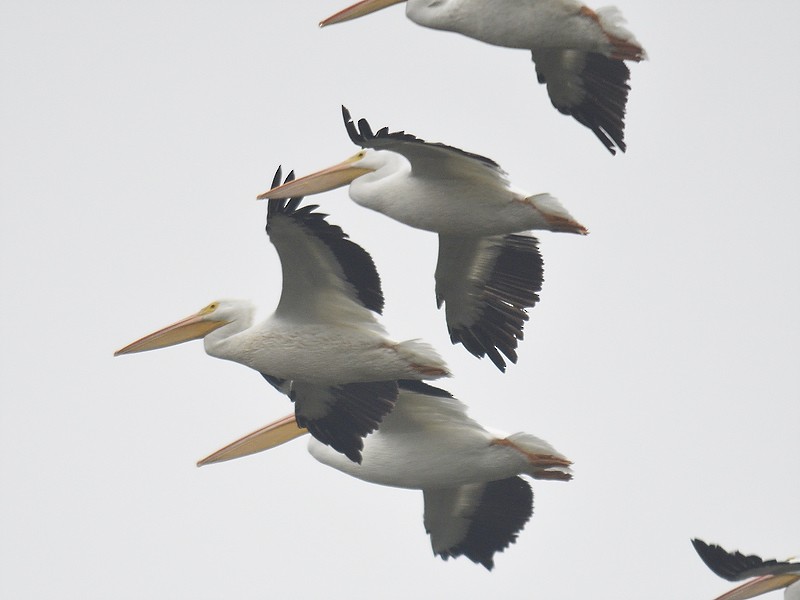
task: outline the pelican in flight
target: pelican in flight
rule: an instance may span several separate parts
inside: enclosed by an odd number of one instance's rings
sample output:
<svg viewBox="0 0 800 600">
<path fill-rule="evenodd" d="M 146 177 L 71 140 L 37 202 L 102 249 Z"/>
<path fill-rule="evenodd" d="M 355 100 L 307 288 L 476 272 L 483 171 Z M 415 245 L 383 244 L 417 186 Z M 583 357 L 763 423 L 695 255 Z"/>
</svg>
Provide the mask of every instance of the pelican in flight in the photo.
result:
<svg viewBox="0 0 800 600">
<path fill-rule="evenodd" d="M 773 559 L 765 560 L 756 555 L 744 555 L 738 551 L 731 553 L 716 545 L 710 545 L 699 539 L 693 539 L 692 544 L 702 560 L 715 574 L 729 581 L 737 581 L 750 580 L 715 599 L 717 600 L 744 600 L 786 587 L 784 595 L 785 600 L 800 600 L 800 562 L 780 562 Z"/>
<path fill-rule="evenodd" d="M 412 21 L 425 27 L 458 33 L 494 45 L 531 51 L 539 83 L 545 84 L 553 106 L 563 114 L 571 116 L 590 129 L 612 154 L 626 149 L 624 138 L 624 119 L 628 95 L 630 72 L 624 61 L 640 61 L 646 58 L 646 53 L 630 31 L 623 26 L 624 20 L 616 7 L 606 7 L 595 11 L 575 0 L 407 0 L 406 15 Z M 320 27 L 357 18 L 406 0 L 363 0 L 321 21 Z"/>
<path fill-rule="evenodd" d="M 399 381 L 400 392 L 394 410 L 384 418 L 379 429 L 366 437 L 360 464 L 353 463 L 311 437 L 307 449 L 318 461 L 359 479 L 381 485 L 422 490 L 424 502 L 424 525 L 431 538 L 433 553 L 444 558 L 463 556 L 491 570 L 494 564 L 493 555 L 511 545 L 533 513 L 533 493 L 528 482 L 518 476 L 524 474 L 533 478 L 566 481 L 571 480 L 570 461 L 543 440 L 526 433 L 507 435 L 489 431 L 467 416 L 465 406 L 445 391 L 418 381 Z M 266 426 L 232 443 L 198 462 L 198 466 L 229 460 L 277 446 L 306 433 L 291 415 Z"/>
<path fill-rule="evenodd" d="M 584 234 L 588 232 L 549 194 L 530 195 L 512 187 L 505 172 L 493 160 L 439 143 L 426 142 L 402 131 L 391 133 L 385 127 L 374 134 L 366 120 L 360 119 L 357 129 L 347 109 L 342 107 L 345 126 L 352 141 L 365 149 L 341 163 L 275 188 L 257 197 L 264 199 L 319 193 L 349 184 L 349 196 L 358 204 L 384 214 L 407 225 L 439 234 L 439 249 L 435 277 L 436 305 L 445 304 L 447 326 L 453 343 L 460 343 L 476 357 L 487 356 L 503 372 L 506 364 L 501 354 L 513 363 L 517 361 L 516 348 L 528 316 L 525 309 L 537 304 L 543 278 L 543 265 L 536 238 L 524 232 L 535 229 Z"/>
<path fill-rule="evenodd" d="M 428 345 L 416 340 L 397 343 L 389 339 L 374 315 L 382 311 L 383 297 L 378 273 L 368 253 L 352 241 L 338 226 L 328 223 L 315 205 L 299 206 L 301 198 L 269 202 L 266 230 L 281 260 L 283 285 L 279 302 L 274 314 L 261 323 L 254 323 L 254 305 L 244 300 L 221 300 L 213 302 L 199 312 L 140 339 L 117 351 L 115 356 L 165 347 L 203 337 L 205 350 L 211 356 L 241 363 L 261 373 L 268 382 L 294 400 L 297 422 L 308 429 L 314 437 L 357 462 L 361 460 L 362 437 L 374 430 L 394 405 L 398 392 L 397 379 L 435 379 L 449 374 L 444 362 Z M 280 184 L 280 167 L 272 184 Z"/>
</svg>

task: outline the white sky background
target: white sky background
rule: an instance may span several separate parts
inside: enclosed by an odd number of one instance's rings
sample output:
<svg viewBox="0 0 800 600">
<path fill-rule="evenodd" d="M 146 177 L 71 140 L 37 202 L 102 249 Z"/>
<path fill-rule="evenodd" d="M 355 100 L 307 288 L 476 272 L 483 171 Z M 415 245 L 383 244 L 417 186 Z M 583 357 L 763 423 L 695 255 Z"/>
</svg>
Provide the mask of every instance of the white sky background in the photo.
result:
<svg viewBox="0 0 800 600">
<path fill-rule="evenodd" d="M 729 587 L 703 566 L 688 542 L 694 536 L 771 558 L 800 553 L 800 411 L 798 242 L 800 7 L 791 0 L 760 3 L 620 0 L 619 5 L 651 59 L 633 67 L 625 156 L 610 157 L 590 132 L 552 109 L 527 54 L 417 27 L 397 8 L 319 31 L 316 22 L 346 5 L 347 0 L 267 2 L 5 2 L 0 9 L 0 251 L 3 297 L 0 433 L 0 598 L 312 598 L 330 594 L 352 598 L 465 597 L 709 599 Z M 422 523 L 422 493 L 364 484 L 314 462 L 301 441 L 244 460 L 198 469 L 193 464 L 212 450 L 292 409 L 253 370 L 206 357 L 199 342 L 115 360 L 112 351 L 221 297 L 254 298 L 269 312 L 280 294 L 280 265 L 264 233 L 266 205 L 254 197 L 267 188 L 278 163 L 306 174 L 355 153 L 339 118 L 341 103 L 377 128 L 386 125 L 492 157 L 525 191 L 553 193 L 593 233 L 585 238 L 544 232 L 540 237 L 547 268 L 542 301 L 531 313 L 518 364 L 505 375 L 448 343 L 443 313 L 435 310 L 433 285 L 436 239 L 352 204 L 343 189 L 312 199 L 373 255 L 382 276 L 387 305 L 384 322 L 395 339 L 425 337 L 446 357 L 456 377 L 443 383 L 486 425 L 540 435 L 576 462 L 573 482 L 534 482 L 535 513 L 515 545 L 498 556 L 492 574 L 464 558 L 444 562 L 433 556 Z"/>
</svg>

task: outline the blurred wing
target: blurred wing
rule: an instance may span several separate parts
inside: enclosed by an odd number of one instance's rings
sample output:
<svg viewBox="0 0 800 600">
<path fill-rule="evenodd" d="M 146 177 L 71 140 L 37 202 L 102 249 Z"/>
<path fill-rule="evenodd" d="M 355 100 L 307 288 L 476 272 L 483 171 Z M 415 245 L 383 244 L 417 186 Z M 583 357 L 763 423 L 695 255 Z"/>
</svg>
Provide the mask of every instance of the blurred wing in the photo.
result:
<svg viewBox="0 0 800 600">
<path fill-rule="evenodd" d="M 315 211 L 316 205 L 298 206 L 302 198 L 293 198 L 289 200 L 269 200 L 266 230 L 280 257 L 283 279 L 282 293 L 275 314 L 280 317 L 295 317 L 307 322 L 325 322 L 338 321 L 375 323 L 373 312 L 381 313 L 384 301 L 379 277 L 371 257 L 363 248 L 351 241 L 341 228 L 326 221 L 327 215 Z M 280 168 L 273 181 L 272 188 L 280 184 Z M 290 182 L 294 177 L 291 173 L 285 180 Z"/>
<path fill-rule="evenodd" d="M 502 372 L 506 369 L 501 353 L 514 364 L 517 360 L 516 349 L 518 341 L 523 338 L 523 325 L 529 319 L 525 309 L 533 306 L 538 302 L 543 280 L 543 263 L 536 238 L 528 235 L 512 234 L 492 237 L 439 236 L 439 253 L 435 276 L 437 305 L 445 304 L 446 318 L 451 340 L 454 344 L 461 343 L 469 352 L 478 357 L 488 356 Z"/>
<path fill-rule="evenodd" d="M 737 551 L 729 552 L 717 545 L 708 544 L 699 539 L 693 539 L 692 544 L 703 562 L 717 575 L 729 581 L 740 581 L 752 577 L 790 573 L 800 574 L 800 563 L 782 562 L 773 559 L 765 560 L 756 555 L 745 555 Z"/>
<path fill-rule="evenodd" d="M 507 479 L 479 484 L 470 484 L 456 488 L 430 489 L 423 490 L 424 502 L 424 523 L 426 531 L 430 534 L 433 553 L 446 559 L 463 555 L 490 570 L 494 567 L 493 555 L 516 541 L 517 536 L 533 513 L 533 493 L 528 483 L 519 477 L 512 477 Z"/>
<path fill-rule="evenodd" d="M 295 402 L 295 415 L 298 426 L 306 428 L 316 439 L 348 457 L 352 462 L 361 463 L 361 451 L 363 447 L 363 437 L 376 429 L 386 415 L 393 410 L 398 394 L 398 386 L 396 381 L 350 383 L 333 386 L 327 386 L 294 381 L 289 392 L 290 399 Z"/>
<path fill-rule="evenodd" d="M 583 125 L 589 128 L 612 154 L 616 153 L 615 146 L 623 152 L 627 149 L 624 140 L 624 119 L 629 90 L 630 71 L 623 61 L 609 58 L 597 53 L 588 53 L 576 50 L 550 49 L 536 49 L 532 53 L 539 83 L 545 84 L 553 106 L 563 114 L 570 115 Z"/>
<path fill-rule="evenodd" d="M 480 155 L 467 152 L 445 144 L 426 142 L 402 131 L 391 132 L 385 127 L 374 133 L 366 119 L 359 119 L 357 129 L 346 107 L 342 107 L 344 122 L 351 140 L 358 146 L 380 150 L 389 150 L 403 155 L 411 164 L 412 173 L 416 176 L 438 179 L 459 178 L 477 181 L 482 181 L 501 186 L 507 186 L 508 182 L 507 175 L 496 162 Z"/>
</svg>

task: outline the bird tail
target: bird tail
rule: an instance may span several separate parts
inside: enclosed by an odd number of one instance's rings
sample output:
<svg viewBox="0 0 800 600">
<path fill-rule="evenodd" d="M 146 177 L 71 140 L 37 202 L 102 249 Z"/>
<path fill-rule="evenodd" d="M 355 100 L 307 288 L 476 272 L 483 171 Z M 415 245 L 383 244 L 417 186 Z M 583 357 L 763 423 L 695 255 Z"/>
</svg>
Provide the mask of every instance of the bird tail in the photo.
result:
<svg viewBox="0 0 800 600">
<path fill-rule="evenodd" d="M 429 344 L 418 339 L 414 339 L 398 343 L 395 348 L 399 355 L 405 359 L 410 363 L 417 373 L 421 375 L 420 379 L 434 379 L 451 376 L 449 370 L 445 362 Z"/>
<path fill-rule="evenodd" d="M 573 233 L 584 235 L 588 234 L 588 229 L 574 219 L 571 215 L 555 197 L 547 193 L 543 193 L 527 197 L 523 200 L 533 206 L 542 216 L 544 220 L 543 228 L 551 231 Z"/>
<path fill-rule="evenodd" d="M 626 22 L 620 10 L 614 6 L 608 6 L 595 10 L 598 20 L 612 47 L 610 58 L 617 60 L 629 60 L 638 62 L 647 58 L 645 51 L 632 33 L 624 26 Z"/>
<path fill-rule="evenodd" d="M 520 432 L 506 437 L 503 444 L 512 446 L 526 455 L 530 465 L 527 474 L 536 479 L 543 479 L 568 480 L 572 478 L 570 466 L 572 462 L 546 441 L 531 434 Z"/>
</svg>

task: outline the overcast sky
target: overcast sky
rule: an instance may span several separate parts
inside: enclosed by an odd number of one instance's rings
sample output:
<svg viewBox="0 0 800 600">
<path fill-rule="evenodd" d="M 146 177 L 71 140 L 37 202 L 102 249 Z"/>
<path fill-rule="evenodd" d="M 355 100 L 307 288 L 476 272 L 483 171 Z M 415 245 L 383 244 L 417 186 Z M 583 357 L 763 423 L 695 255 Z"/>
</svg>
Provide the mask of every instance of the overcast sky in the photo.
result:
<svg viewBox="0 0 800 600">
<path fill-rule="evenodd" d="M 640 598 L 709 600 L 730 586 L 704 567 L 688 541 L 693 537 L 777 559 L 800 553 L 800 285 L 799 281 L 800 93 L 800 6 L 789 0 L 760 3 L 623 0 L 618 4 L 651 60 L 632 66 L 626 155 L 612 158 L 588 130 L 553 110 L 526 54 L 415 26 L 398 6 L 357 21 L 318 30 L 317 21 L 344 7 L 349 0 L 207 2 L 12 2 L 0 7 L 0 251 L 3 297 L 0 425 L 0 595 L 4 598 L 318 598 L 526 597 L 549 600 Z M 432 289 L 437 239 L 350 203 L 344 188 L 313 199 L 376 259 L 386 294 L 385 324 L 394 339 L 425 338 L 446 358 L 455 376 L 444 384 L 487 426 L 539 435 L 575 462 L 572 483 L 534 481 L 535 515 L 490 573 L 463 558 L 446 562 L 434 557 L 422 525 L 422 493 L 369 485 L 315 463 L 301 441 L 243 460 L 197 469 L 194 461 L 246 432 L 290 412 L 292 406 L 246 367 L 208 358 L 199 342 L 117 359 L 112 351 L 221 297 L 253 298 L 269 314 L 280 293 L 280 264 L 264 233 L 266 205 L 254 197 L 267 189 L 278 163 L 303 175 L 355 153 L 340 120 L 340 104 L 371 122 L 492 157 L 524 191 L 552 193 L 592 232 L 588 237 L 541 233 L 546 279 L 541 302 L 531 313 L 518 363 L 505 374 L 450 344 Z"/>
</svg>

